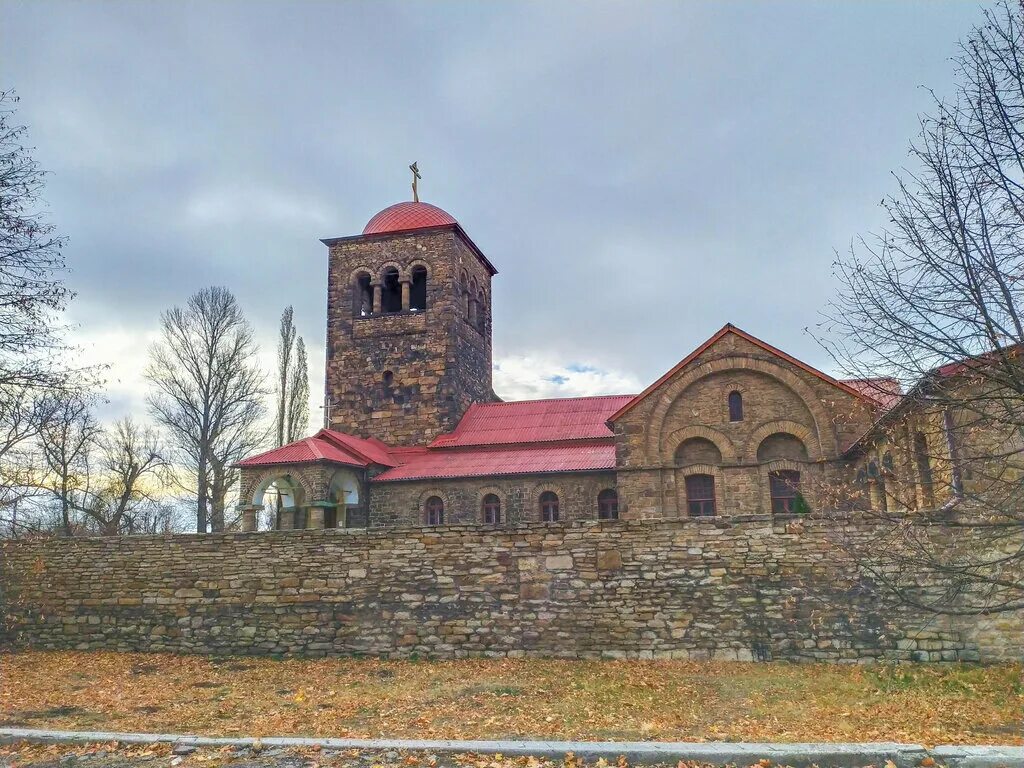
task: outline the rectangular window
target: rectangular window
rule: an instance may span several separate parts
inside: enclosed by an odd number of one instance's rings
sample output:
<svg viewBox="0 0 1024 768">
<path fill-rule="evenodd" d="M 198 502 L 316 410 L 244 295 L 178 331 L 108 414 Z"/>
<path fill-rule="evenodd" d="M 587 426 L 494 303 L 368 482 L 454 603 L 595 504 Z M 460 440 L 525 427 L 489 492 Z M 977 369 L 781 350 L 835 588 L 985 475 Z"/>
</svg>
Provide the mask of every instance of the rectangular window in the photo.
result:
<svg viewBox="0 0 1024 768">
<path fill-rule="evenodd" d="M 687 476 L 685 482 L 688 514 L 692 517 L 716 516 L 715 491 L 714 476 L 705 474 Z"/>
<path fill-rule="evenodd" d="M 799 492 L 800 472 L 792 470 L 780 470 L 769 473 L 770 491 L 771 496 L 772 512 L 778 514 L 798 512 L 798 502 L 801 498 Z"/>
</svg>

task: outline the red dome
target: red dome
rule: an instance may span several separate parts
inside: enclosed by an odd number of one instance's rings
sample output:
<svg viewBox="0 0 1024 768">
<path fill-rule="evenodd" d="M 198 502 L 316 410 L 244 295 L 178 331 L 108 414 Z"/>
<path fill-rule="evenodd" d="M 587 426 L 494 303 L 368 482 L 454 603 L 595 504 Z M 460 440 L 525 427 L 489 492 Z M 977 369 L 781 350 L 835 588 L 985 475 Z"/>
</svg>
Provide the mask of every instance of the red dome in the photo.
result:
<svg viewBox="0 0 1024 768">
<path fill-rule="evenodd" d="M 435 206 L 426 203 L 409 201 L 396 204 L 384 209 L 371 218 L 363 230 L 364 235 L 394 232 L 444 225 L 455 224 L 456 220 L 446 212 Z"/>
</svg>

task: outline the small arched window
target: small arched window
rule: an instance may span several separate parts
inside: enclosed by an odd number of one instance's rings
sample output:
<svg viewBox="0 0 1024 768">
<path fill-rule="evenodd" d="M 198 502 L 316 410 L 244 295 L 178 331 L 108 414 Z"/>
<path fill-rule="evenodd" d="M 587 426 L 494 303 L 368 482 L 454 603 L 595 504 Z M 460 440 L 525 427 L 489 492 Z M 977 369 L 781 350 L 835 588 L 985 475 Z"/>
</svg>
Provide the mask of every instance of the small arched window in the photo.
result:
<svg viewBox="0 0 1024 768">
<path fill-rule="evenodd" d="M 545 522 L 555 522 L 559 520 L 559 500 L 557 494 L 551 491 L 546 491 L 541 494 L 539 499 L 541 520 Z"/>
<path fill-rule="evenodd" d="M 805 503 L 800 493 L 800 472 L 793 470 L 777 470 L 769 473 L 769 478 L 772 512 L 777 514 L 786 513 L 795 513 L 805 511 Z"/>
<path fill-rule="evenodd" d="M 729 392 L 728 399 L 729 418 L 730 422 L 737 422 L 743 420 L 743 407 L 742 394 L 738 391 Z"/>
<path fill-rule="evenodd" d="M 384 271 L 381 288 L 381 311 L 385 313 L 395 313 L 402 311 L 402 290 L 399 278 L 399 270 L 393 266 Z"/>
<path fill-rule="evenodd" d="M 353 293 L 353 315 L 359 317 L 365 317 L 372 314 L 373 304 L 373 291 L 371 283 L 371 275 L 365 272 L 361 272 L 354 278 Z"/>
<path fill-rule="evenodd" d="M 486 494 L 482 501 L 482 516 L 484 524 L 495 525 L 501 523 L 501 506 L 499 497 L 495 494 Z"/>
<path fill-rule="evenodd" d="M 685 485 L 688 515 L 692 517 L 716 516 L 715 486 L 715 479 L 713 475 L 705 474 L 696 474 L 685 477 Z"/>
<path fill-rule="evenodd" d="M 613 520 L 618 519 L 618 498 L 616 489 L 604 489 L 599 493 L 597 498 L 598 504 L 598 519 L 605 520 Z"/>
<path fill-rule="evenodd" d="M 410 310 L 415 311 L 424 311 L 427 307 L 427 269 L 421 265 L 416 265 L 411 272 L 410 299 Z"/>
<path fill-rule="evenodd" d="M 426 524 L 431 526 L 444 524 L 444 501 L 439 497 L 433 496 L 427 499 L 425 506 L 425 514 Z"/>
</svg>

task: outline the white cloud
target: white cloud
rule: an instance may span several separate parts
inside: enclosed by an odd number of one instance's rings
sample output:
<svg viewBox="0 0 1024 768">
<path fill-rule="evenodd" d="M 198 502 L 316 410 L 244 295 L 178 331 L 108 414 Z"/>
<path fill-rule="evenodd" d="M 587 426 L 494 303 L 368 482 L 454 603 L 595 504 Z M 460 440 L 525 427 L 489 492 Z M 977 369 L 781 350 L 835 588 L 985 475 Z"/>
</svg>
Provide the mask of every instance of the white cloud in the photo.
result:
<svg viewBox="0 0 1024 768">
<path fill-rule="evenodd" d="M 304 227 L 324 228 L 332 222 L 332 211 L 320 201 L 310 196 L 291 193 L 284 190 L 246 185 L 223 185 L 202 189 L 189 197 L 185 204 L 185 213 L 187 221 L 200 226 L 235 226 L 246 223 L 268 223 L 276 225 L 298 225 Z"/>
<path fill-rule="evenodd" d="M 615 394 L 630 394 L 639 392 L 642 388 L 637 377 L 633 374 L 602 368 L 589 362 L 563 362 L 541 355 L 526 354 L 499 358 L 494 364 L 493 376 L 495 392 L 505 400 L 516 400 Z"/>
<path fill-rule="evenodd" d="M 102 394 L 109 402 L 100 409 L 100 415 L 103 420 L 130 416 L 143 421 L 147 420 L 145 398 L 148 385 L 144 377 L 149 347 L 159 334 L 156 329 L 127 328 L 118 325 L 112 326 L 83 328 L 71 333 L 69 340 L 78 350 L 73 364 L 77 366 L 105 366 Z"/>
</svg>

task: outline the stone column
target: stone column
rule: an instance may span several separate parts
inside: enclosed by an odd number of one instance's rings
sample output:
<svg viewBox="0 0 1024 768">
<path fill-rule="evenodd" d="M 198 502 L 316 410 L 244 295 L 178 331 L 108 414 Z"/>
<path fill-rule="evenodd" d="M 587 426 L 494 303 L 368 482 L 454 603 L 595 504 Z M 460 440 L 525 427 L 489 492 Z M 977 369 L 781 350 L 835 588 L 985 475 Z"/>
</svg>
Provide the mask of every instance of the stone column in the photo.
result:
<svg viewBox="0 0 1024 768">
<path fill-rule="evenodd" d="M 312 506 L 308 508 L 307 523 L 307 529 L 323 529 L 324 525 L 325 509 L 320 506 Z"/>
<path fill-rule="evenodd" d="M 382 305 L 382 285 L 378 282 L 372 283 L 373 293 L 372 313 L 377 314 L 381 313 Z"/>
<path fill-rule="evenodd" d="M 411 281 L 407 279 L 403 279 L 401 282 L 401 289 L 402 311 L 409 311 L 410 307 L 410 303 Z"/>
<path fill-rule="evenodd" d="M 279 530 L 291 530 L 294 528 L 295 518 L 295 507 L 283 507 L 280 512 L 280 519 Z"/>
<path fill-rule="evenodd" d="M 241 512 L 242 532 L 252 532 L 256 530 L 257 526 L 257 518 L 258 512 L 262 510 L 262 507 L 253 505 L 239 505 L 238 509 Z"/>
</svg>

